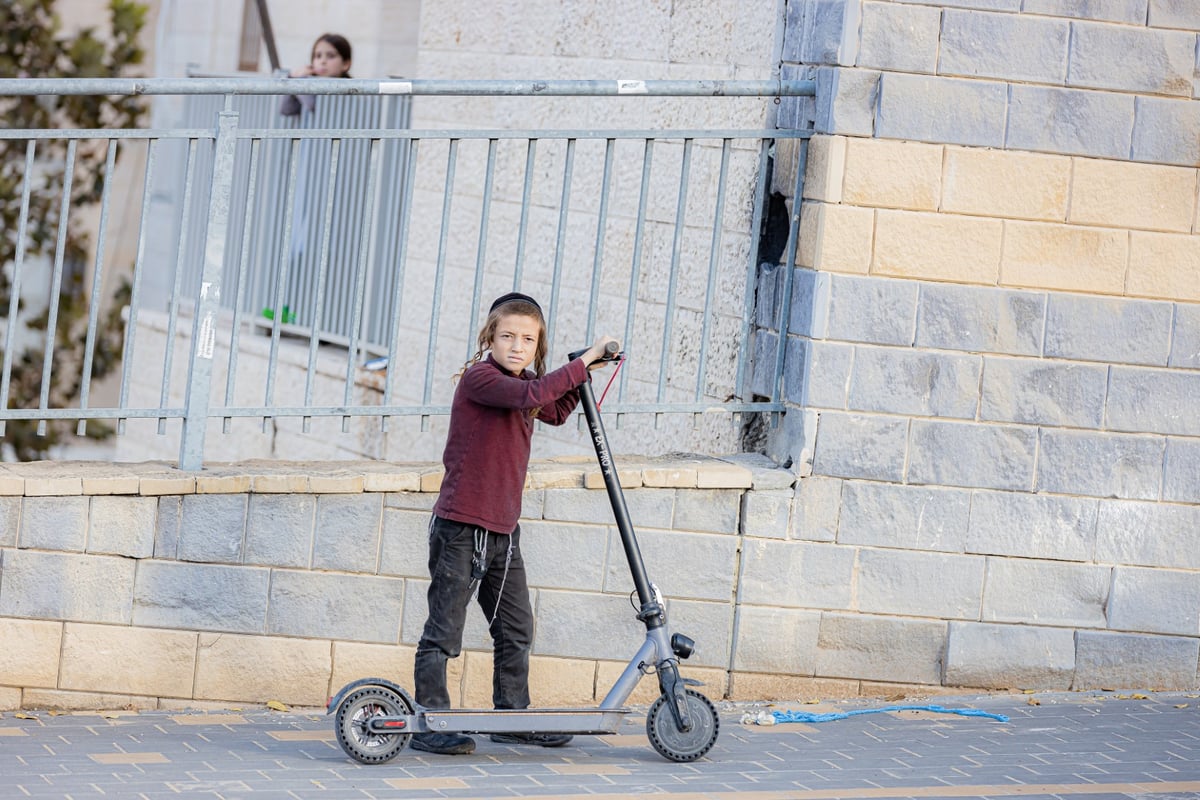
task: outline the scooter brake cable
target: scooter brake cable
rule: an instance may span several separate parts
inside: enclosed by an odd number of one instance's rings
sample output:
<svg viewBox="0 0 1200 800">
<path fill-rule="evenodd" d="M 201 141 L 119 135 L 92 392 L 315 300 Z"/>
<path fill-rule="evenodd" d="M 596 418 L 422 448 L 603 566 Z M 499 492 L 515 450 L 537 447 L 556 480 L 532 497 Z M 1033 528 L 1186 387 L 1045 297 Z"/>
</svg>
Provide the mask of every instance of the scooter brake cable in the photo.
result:
<svg viewBox="0 0 1200 800">
<path fill-rule="evenodd" d="M 600 409 L 606 396 L 608 391 L 620 370 L 620 369 L 625 359 L 623 356 L 621 358 L 617 359 L 616 366 L 597 402 L 597 409 Z"/>
</svg>

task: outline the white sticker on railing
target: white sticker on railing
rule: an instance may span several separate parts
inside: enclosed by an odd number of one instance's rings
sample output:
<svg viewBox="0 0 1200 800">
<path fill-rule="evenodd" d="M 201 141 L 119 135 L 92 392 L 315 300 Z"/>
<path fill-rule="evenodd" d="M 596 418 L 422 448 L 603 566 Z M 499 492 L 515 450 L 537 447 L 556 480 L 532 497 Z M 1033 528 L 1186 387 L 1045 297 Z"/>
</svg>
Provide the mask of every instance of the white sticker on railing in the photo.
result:
<svg viewBox="0 0 1200 800">
<path fill-rule="evenodd" d="M 199 348 L 198 357 L 209 360 L 213 359 L 215 347 L 215 312 L 210 311 L 202 318 L 199 333 Z"/>
<path fill-rule="evenodd" d="M 645 81 L 639 80 L 617 80 L 617 86 L 618 94 L 647 94 L 648 92 Z"/>
<path fill-rule="evenodd" d="M 403 94 L 405 95 L 412 94 L 412 81 L 384 81 L 379 83 L 378 94 Z"/>
</svg>

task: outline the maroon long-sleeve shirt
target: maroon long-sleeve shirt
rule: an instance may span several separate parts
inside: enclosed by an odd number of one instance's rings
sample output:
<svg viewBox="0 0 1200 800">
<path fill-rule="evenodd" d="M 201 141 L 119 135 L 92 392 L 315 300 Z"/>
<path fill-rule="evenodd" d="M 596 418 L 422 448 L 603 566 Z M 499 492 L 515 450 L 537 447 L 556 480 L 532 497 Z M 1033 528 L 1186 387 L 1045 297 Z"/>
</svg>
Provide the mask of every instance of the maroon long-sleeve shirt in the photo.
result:
<svg viewBox="0 0 1200 800">
<path fill-rule="evenodd" d="M 564 423 L 579 402 L 577 387 L 587 378 L 587 366 L 578 358 L 538 379 L 528 372 L 519 378 L 501 367 L 490 356 L 467 369 L 459 381 L 452 403 L 449 430 L 443 456 L 445 474 L 433 512 L 439 516 L 499 533 L 511 534 L 517 526 L 530 454 L 533 425 L 532 409 L 541 408 L 536 418 L 556 426 Z"/>
</svg>

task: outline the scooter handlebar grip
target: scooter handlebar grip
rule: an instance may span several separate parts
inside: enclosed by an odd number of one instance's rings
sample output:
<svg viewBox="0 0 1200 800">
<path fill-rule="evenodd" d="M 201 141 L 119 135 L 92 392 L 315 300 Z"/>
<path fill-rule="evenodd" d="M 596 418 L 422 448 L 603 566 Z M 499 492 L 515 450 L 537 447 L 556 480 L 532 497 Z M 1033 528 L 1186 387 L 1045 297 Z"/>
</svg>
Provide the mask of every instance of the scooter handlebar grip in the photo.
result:
<svg viewBox="0 0 1200 800">
<path fill-rule="evenodd" d="M 605 356 L 598 360 L 602 361 L 615 360 L 620 353 L 620 344 L 616 341 L 608 341 L 605 346 Z M 574 360 L 580 357 L 590 349 L 586 347 L 567 354 L 568 361 Z"/>
</svg>

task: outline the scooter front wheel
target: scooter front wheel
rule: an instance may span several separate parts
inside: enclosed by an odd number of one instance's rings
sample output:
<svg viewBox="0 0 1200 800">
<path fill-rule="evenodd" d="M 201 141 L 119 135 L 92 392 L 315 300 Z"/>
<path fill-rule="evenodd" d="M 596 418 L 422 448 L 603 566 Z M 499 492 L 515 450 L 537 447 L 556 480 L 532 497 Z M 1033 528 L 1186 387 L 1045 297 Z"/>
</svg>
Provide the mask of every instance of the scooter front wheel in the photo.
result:
<svg viewBox="0 0 1200 800">
<path fill-rule="evenodd" d="M 680 731 L 668 703 L 674 700 L 663 694 L 653 703 L 648 712 L 646 726 L 647 734 L 651 744 L 658 753 L 667 759 L 678 762 L 689 762 L 697 760 L 709 751 L 716 741 L 719 731 L 719 718 L 713 704 L 703 695 L 691 689 L 685 689 L 688 714 L 692 725 L 689 731 Z"/>
<path fill-rule="evenodd" d="M 335 729 L 338 742 L 347 755 L 362 764 L 381 764 L 393 759 L 409 741 L 411 733 L 376 733 L 368 730 L 367 723 L 374 716 L 401 716 L 413 713 L 413 703 L 405 692 L 398 693 L 384 686 L 364 686 L 344 699 L 339 706 L 335 718 Z"/>
</svg>

